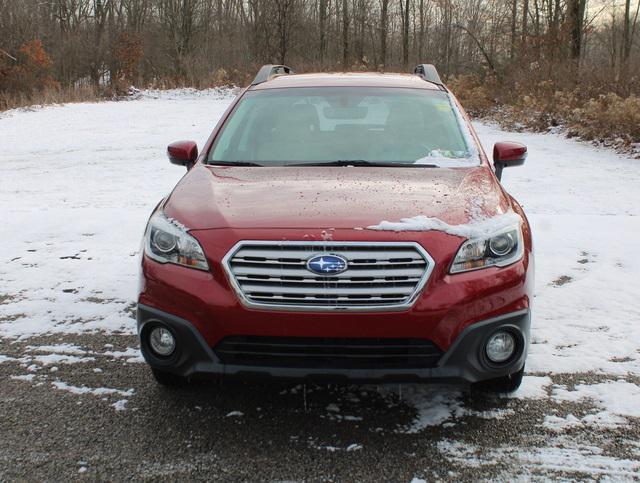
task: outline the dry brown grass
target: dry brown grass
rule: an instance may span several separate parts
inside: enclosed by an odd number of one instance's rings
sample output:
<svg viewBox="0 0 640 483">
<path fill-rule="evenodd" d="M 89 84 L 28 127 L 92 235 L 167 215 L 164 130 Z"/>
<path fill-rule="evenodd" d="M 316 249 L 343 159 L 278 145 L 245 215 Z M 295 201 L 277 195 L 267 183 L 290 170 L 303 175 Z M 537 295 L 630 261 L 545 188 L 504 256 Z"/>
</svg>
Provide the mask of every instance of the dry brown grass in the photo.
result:
<svg viewBox="0 0 640 483">
<path fill-rule="evenodd" d="M 127 95 L 131 84 L 123 80 L 113 81 L 109 87 L 98 88 L 92 83 L 84 83 L 71 87 L 48 86 L 40 89 L 8 91 L 0 89 L 0 112 L 11 109 L 40 105 L 79 102 L 87 102 L 116 99 Z M 211 73 L 204 74 L 200 77 L 196 76 L 156 78 L 146 83 L 143 88 L 164 90 L 187 87 L 201 89 L 238 85 L 243 86 L 249 83 L 257 71 L 257 66 L 254 72 L 244 72 L 234 69 L 228 70 L 221 68 Z"/>
<path fill-rule="evenodd" d="M 623 96 L 606 90 L 605 86 L 594 82 L 580 85 L 560 80 L 514 79 L 498 81 L 491 77 L 480 78 L 474 75 L 464 75 L 449 81 L 449 86 L 456 94 L 464 106 L 474 117 L 493 119 L 509 129 L 544 131 L 557 126 L 569 137 L 575 137 L 614 147 L 621 151 L 633 154 L 640 157 L 640 97 L 634 94 Z"/>
<path fill-rule="evenodd" d="M 481 80 L 479 76 L 469 74 L 456 77 L 449 80 L 448 86 L 468 112 L 470 114 L 474 116 L 483 116 L 496 107 L 497 103 L 495 96 L 495 82 L 492 78 Z"/>
<path fill-rule="evenodd" d="M 27 93 L 21 92 L 12 93 L 0 91 L 0 111 L 37 105 L 58 104 L 65 103 L 98 101 L 104 98 L 93 85 L 85 85 L 77 87 L 52 87 Z"/>
<path fill-rule="evenodd" d="M 574 130 L 576 135 L 589 140 L 603 141 L 607 139 L 619 140 L 625 143 L 631 144 L 640 142 L 640 97 L 633 95 L 626 98 L 610 93 L 588 101 L 585 105 L 572 111 L 568 116 L 570 121 L 569 128 Z"/>
</svg>

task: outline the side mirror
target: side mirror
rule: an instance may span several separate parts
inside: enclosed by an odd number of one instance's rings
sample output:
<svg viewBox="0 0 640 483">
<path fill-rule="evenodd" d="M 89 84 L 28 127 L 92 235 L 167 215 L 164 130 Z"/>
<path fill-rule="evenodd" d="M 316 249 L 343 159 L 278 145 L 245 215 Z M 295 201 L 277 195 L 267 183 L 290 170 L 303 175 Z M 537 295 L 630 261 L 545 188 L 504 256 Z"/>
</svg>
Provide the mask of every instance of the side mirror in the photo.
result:
<svg viewBox="0 0 640 483">
<path fill-rule="evenodd" d="M 512 142 L 499 142 L 495 144 L 493 152 L 493 157 L 496 175 L 500 179 L 504 168 L 523 165 L 527 156 L 527 147 L 523 144 Z"/>
<path fill-rule="evenodd" d="M 174 164 L 184 166 L 189 169 L 193 166 L 198 156 L 198 151 L 197 144 L 192 141 L 178 141 L 169 145 L 167 149 L 167 155 L 171 163 Z"/>
</svg>

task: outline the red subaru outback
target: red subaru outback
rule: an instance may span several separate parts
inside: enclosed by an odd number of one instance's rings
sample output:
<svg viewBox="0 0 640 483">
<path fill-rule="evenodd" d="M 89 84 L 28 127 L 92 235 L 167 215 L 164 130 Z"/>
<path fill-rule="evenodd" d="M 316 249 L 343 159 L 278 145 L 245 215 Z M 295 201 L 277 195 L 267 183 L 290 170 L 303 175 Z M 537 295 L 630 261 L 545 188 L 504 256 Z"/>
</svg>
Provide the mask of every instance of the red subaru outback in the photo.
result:
<svg viewBox="0 0 640 483">
<path fill-rule="evenodd" d="M 529 338 L 533 264 L 530 227 L 520 206 L 499 184 L 503 168 L 524 163 L 526 147 L 513 143 L 497 143 L 491 160 L 487 158 L 466 115 L 432 65 L 422 64 L 410 75 L 368 73 L 295 75 L 288 66 L 263 66 L 252 83 L 229 107 L 200 153 L 193 142 L 180 141 L 167 147 L 170 160 L 189 169 L 170 195 L 156 207 L 146 229 L 137 315 L 142 352 L 159 384 L 179 384 L 199 375 L 260 376 L 340 381 L 459 381 L 502 392 L 516 390 L 522 379 Z"/>
</svg>

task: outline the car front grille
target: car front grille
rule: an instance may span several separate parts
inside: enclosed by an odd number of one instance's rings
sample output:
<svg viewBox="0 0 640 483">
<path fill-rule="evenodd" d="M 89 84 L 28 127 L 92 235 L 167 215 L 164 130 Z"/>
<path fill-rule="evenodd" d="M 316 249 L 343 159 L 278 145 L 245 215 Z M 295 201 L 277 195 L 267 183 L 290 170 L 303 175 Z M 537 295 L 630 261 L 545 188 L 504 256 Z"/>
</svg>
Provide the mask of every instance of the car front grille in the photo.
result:
<svg viewBox="0 0 640 483">
<path fill-rule="evenodd" d="M 232 336 L 224 338 L 213 350 L 223 363 L 233 365 L 240 365 L 274 367 L 352 369 L 432 368 L 436 366 L 443 353 L 431 341 L 418 339 L 380 338 L 335 338 L 301 337 Z"/>
<path fill-rule="evenodd" d="M 417 295 L 425 284 L 435 263 L 422 247 L 416 243 L 377 242 L 373 243 L 349 242 L 283 242 L 245 241 L 237 244 L 225 257 L 224 266 L 235 289 L 242 300 L 247 306 L 287 310 L 387 310 L 408 308 L 414 301 Z M 322 255 L 342 257 L 349 265 L 343 272 L 334 274 L 318 274 L 307 268 L 308 261 Z"/>
</svg>

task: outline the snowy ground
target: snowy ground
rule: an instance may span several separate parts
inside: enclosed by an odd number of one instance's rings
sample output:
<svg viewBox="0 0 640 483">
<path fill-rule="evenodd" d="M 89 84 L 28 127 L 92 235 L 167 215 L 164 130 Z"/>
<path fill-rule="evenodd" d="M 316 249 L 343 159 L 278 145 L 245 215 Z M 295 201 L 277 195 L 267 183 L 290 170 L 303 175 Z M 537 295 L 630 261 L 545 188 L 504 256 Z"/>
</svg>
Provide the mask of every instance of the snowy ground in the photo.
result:
<svg viewBox="0 0 640 483">
<path fill-rule="evenodd" d="M 164 155 L 166 143 L 178 139 L 196 139 L 201 145 L 230 100 L 223 92 L 147 92 L 141 99 L 129 102 L 69 105 L 0 114 L 0 197 L 3 249 L 0 255 L 0 437 L 0 480 L 29 476 L 30 468 L 55 468 L 49 479 L 76 472 L 117 478 L 123 468 L 161 478 L 225 474 L 227 479 L 375 479 L 383 474 L 389 479 L 562 478 L 637 480 L 640 474 L 640 283 L 640 162 L 555 135 L 506 133 L 489 124 L 476 126 L 488 152 L 496 140 L 512 140 L 527 143 L 530 153 L 526 167 L 504 171 L 505 188 L 522 203 L 534 228 L 537 269 L 532 344 L 523 388 L 511 398 L 477 401 L 462 389 L 437 386 L 325 387 L 232 385 L 223 392 L 200 386 L 180 394 L 166 394 L 154 386 L 139 356 L 134 335 L 133 301 L 136 291 L 136 257 L 145 221 L 156 202 L 173 187 L 184 171 L 169 164 Z M 123 449 L 92 453 L 91 425 L 102 420 L 96 431 L 112 432 L 111 445 L 131 440 L 148 447 L 176 442 L 163 452 L 168 461 L 145 454 L 113 466 L 108 457 Z M 63 437 L 76 421 L 83 423 L 61 443 L 27 451 L 34 441 L 29 426 L 43 427 L 43 413 L 30 409 L 37 403 L 59 417 L 51 423 L 51 438 Z M 159 437 L 163 430 L 139 433 L 137 423 L 157 415 L 166 418 L 167 404 L 175 414 L 174 433 Z M 292 454 L 309 466 L 297 467 L 281 454 Z M 221 437 L 229 447 L 218 446 Z"/>
</svg>

